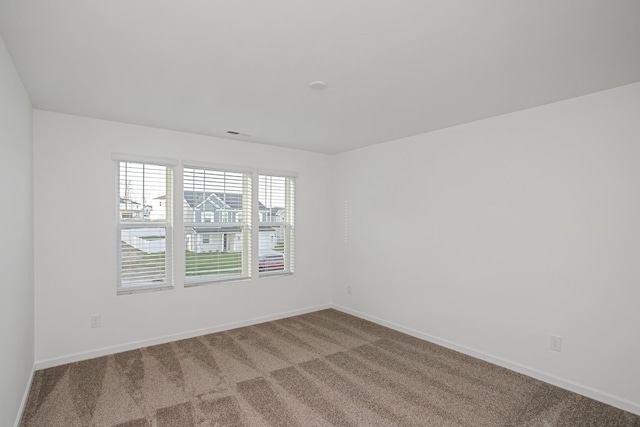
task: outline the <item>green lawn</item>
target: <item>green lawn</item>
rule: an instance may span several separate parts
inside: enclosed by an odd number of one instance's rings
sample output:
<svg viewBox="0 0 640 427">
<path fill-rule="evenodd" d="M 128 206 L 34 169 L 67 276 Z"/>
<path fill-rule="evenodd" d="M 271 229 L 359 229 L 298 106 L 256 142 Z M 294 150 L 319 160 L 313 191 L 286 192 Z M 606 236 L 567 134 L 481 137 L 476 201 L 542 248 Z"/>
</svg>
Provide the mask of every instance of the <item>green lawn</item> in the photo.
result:
<svg viewBox="0 0 640 427">
<path fill-rule="evenodd" d="M 238 274 L 242 272 L 242 257 L 240 252 L 220 252 L 198 253 L 186 251 L 185 265 L 186 275 L 191 276 L 218 274 Z"/>
<path fill-rule="evenodd" d="M 238 274 L 242 272 L 242 257 L 240 252 L 221 252 L 197 253 L 186 250 L 185 257 L 185 268 L 187 276 L 194 276 L 224 274 Z M 163 275 L 165 270 L 165 252 L 153 253 L 146 253 L 132 247 L 122 242 L 122 266 L 123 278 L 128 278 L 133 279 L 137 276 L 152 274 Z"/>
<path fill-rule="evenodd" d="M 156 278 L 160 280 L 164 277 L 165 271 L 165 252 L 155 253 L 146 253 L 135 248 L 123 242 L 120 250 L 122 250 L 122 258 L 121 262 L 122 272 L 122 277 L 123 281 L 130 281 L 135 282 L 139 280 L 147 280 Z"/>
</svg>

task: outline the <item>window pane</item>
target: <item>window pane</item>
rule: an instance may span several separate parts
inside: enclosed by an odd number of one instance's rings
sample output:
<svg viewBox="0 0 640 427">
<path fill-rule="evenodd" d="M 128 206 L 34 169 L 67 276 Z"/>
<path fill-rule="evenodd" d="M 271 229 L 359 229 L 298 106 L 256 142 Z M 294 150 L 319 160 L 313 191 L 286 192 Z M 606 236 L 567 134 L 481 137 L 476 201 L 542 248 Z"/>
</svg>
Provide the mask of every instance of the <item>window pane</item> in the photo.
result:
<svg viewBox="0 0 640 427">
<path fill-rule="evenodd" d="M 131 162 L 118 162 L 118 221 L 119 249 L 118 253 L 119 273 L 118 291 L 127 291 L 170 286 L 170 267 L 172 263 L 170 230 L 171 184 L 171 169 L 161 165 Z"/>
<path fill-rule="evenodd" d="M 293 272 L 294 260 L 295 181 L 293 177 L 265 175 L 259 175 L 258 192 L 259 206 L 258 206 L 260 226 L 259 231 L 258 265 L 259 273 L 286 273 Z"/>
<path fill-rule="evenodd" d="M 250 227 L 251 211 L 251 178 L 248 174 L 210 169 L 185 167 L 183 179 L 184 185 L 183 191 L 184 197 L 183 201 L 185 250 L 185 271 L 186 281 L 191 283 L 217 281 L 250 277 L 251 231 Z"/>
<path fill-rule="evenodd" d="M 259 175 L 259 209 L 261 222 L 285 222 L 286 210 L 286 183 L 288 178 L 284 177 Z"/>
<path fill-rule="evenodd" d="M 156 221 L 163 222 L 168 219 L 168 208 L 171 202 L 166 198 L 170 192 L 167 186 L 168 171 L 166 166 L 128 162 L 120 162 L 119 171 L 119 216 L 121 221 L 128 222 L 145 222 Z"/>
<path fill-rule="evenodd" d="M 284 226 L 259 226 L 259 249 L 258 268 L 259 272 L 285 271 L 285 227 Z"/>
<path fill-rule="evenodd" d="M 208 237 L 202 237 L 201 242 L 197 242 L 199 235 L 192 235 L 188 238 L 189 244 L 186 249 L 185 266 L 187 277 L 214 275 L 231 275 L 238 276 L 242 275 L 243 269 L 243 259 L 242 255 L 243 239 L 243 234 L 239 228 L 233 230 L 229 229 L 209 234 Z"/>
<path fill-rule="evenodd" d="M 128 288 L 151 284 L 162 284 L 166 283 L 166 230 L 163 228 L 129 228 L 121 230 L 120 234 L 121 238 L 121 288 Z"/>
</svg>

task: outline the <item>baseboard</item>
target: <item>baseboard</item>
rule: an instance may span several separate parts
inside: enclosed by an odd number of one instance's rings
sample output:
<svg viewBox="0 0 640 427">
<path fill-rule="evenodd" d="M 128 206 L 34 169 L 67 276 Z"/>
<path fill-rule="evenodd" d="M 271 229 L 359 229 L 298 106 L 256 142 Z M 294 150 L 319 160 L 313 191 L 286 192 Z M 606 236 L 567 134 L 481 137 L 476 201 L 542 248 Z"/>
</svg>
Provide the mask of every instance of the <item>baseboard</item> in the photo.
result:
<svg viewBox="0 0 640 427">
<path fill-rule="evenodd" d="M 301 309 L 264 316 L 242 321 L 229 323 L 185 332 L 158 337 L 151 339 L 132 342 L 120 345 L 101 348 L 94 350 L 72 354 L 60 357 L 36 361 L 35 366 L 35 370 L 44 369 L 65 364 L 89 359 L 141 348 L 154 345 L 163 344 L 170 342 L 238 328 L 308 313 L 325 309 L 332 308 L 332 304 L 322 304 L 324 305 L 312 306 Z"/>
<path fill-rule="evenodd" d="M 501 358 L 446 340 L 373 316 L 339 305 L 333 303 L 332 308 L 375 323 L 433 343 L 488 362 L 559 387 L 610 405 L 635 414 L 640 416 L 640 404 L 582 385 L 566 379 L 555 376 L 524 365 Z"/>
<path fill-rule="evenodd" d="M 15 420 L 14 427 L 19 427 L 28 400 L 36 369 L 34 364 L 31 371 L 28 382 L 26 385 L 25 389 L 17 415 Z"/>
</svg>

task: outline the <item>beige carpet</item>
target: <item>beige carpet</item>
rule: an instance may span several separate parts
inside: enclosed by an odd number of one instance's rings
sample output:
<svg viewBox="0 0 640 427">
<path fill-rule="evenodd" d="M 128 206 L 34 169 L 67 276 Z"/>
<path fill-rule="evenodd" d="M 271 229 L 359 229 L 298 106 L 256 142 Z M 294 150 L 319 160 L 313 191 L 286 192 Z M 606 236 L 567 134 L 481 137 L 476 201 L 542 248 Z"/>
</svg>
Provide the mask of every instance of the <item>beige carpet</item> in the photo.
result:
<svg viewBox="0 0 640 427">
<path fill-rule="evenodd" d="M 108 356 L 38 371 L 35 376 L 21 426 L 84 426 L 153 427 L 226 426 L 614 426 L 640 426 L 640 417 L 493 365 L 334 310 L 325 310 L 314 313 Z"/>
</svg>

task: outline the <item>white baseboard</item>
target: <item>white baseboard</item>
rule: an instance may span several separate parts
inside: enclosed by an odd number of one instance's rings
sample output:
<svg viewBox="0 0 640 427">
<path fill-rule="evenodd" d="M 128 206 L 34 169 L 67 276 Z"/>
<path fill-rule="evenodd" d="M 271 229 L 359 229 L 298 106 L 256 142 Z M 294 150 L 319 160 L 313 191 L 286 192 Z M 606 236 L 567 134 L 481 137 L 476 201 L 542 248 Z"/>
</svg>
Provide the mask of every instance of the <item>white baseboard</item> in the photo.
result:
<svg viewBox="0 0 640 427">
<path fill-rule="evenodd" d="M 14 427 L 19 427 L 29 396 L 35 373 L 36 370 L 35 365 L 32 368 L 32 369 L 27 383 L 25 389 L 17 415 L 15 420 Z"/>
<path fill-rule="evenodd" d="M 569 380 L 552 375 L 527 366 L 498 357 L 446 340 L 431 335 L 373 316 L 339 305 L 333 303 L 332 308 L 398 331 L 442 346 L 491 363 L 576 393 L 602 402 L 618 408 L 635 414 L 640 416 L 640 403 L 636 403 L 574 382 Z"/>
<path fill-rule="evenodd" d="M 299 315 L 321 310 L 331 308 L 332 304 L 324 304 L 291 311 L 278 313 L 270 315 L 237 322 L 228 323 L 210 327 L 144 340 L 82 352 L 49 359 L 36 361 L 35 366 L 35 370 L 44 369 L 65 364 L 89 359 L 141 348 L 199 336 L 243 327 Z"/>
</svg>

